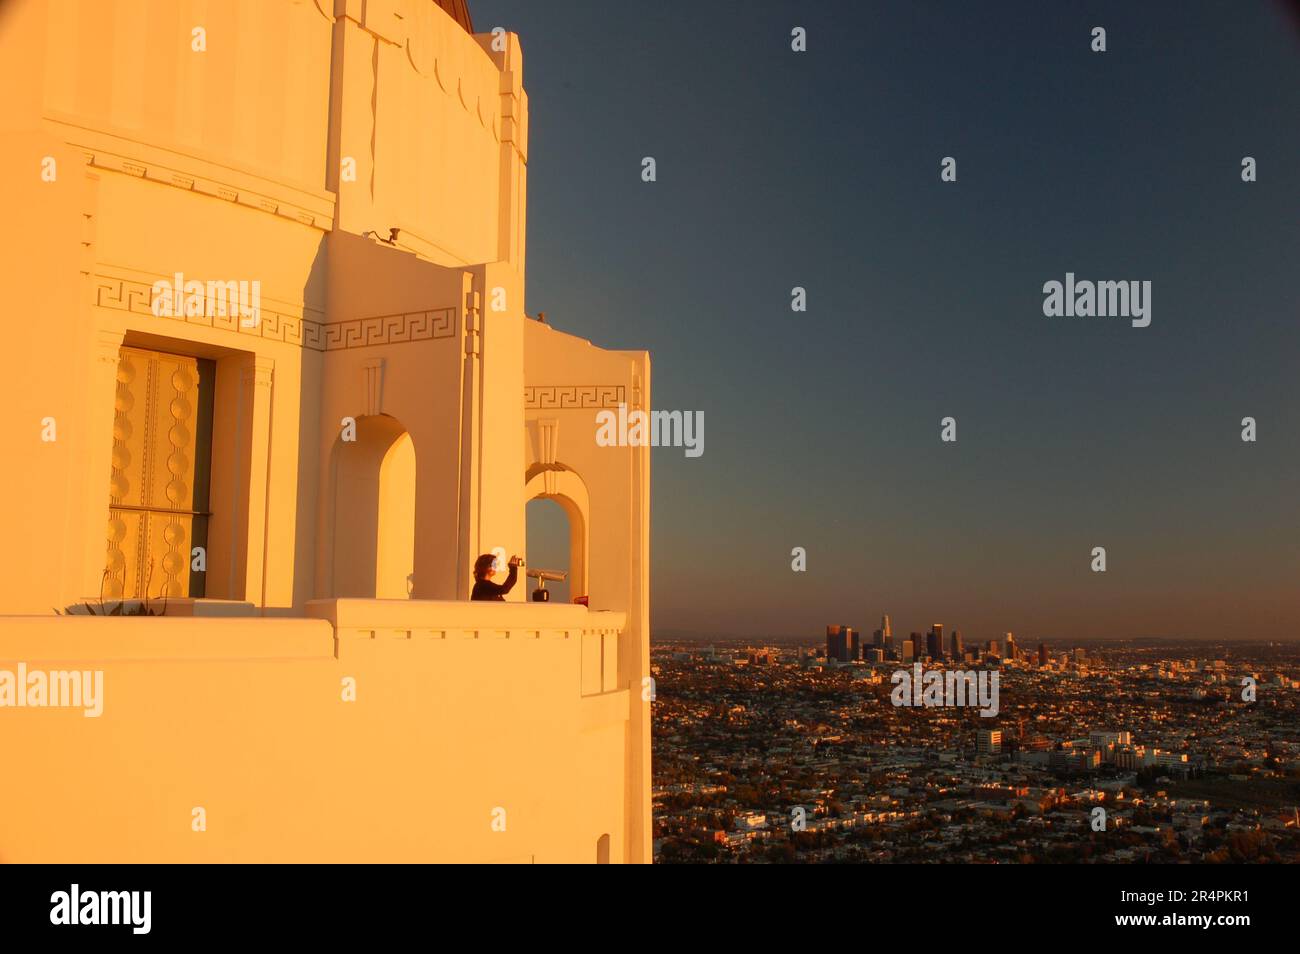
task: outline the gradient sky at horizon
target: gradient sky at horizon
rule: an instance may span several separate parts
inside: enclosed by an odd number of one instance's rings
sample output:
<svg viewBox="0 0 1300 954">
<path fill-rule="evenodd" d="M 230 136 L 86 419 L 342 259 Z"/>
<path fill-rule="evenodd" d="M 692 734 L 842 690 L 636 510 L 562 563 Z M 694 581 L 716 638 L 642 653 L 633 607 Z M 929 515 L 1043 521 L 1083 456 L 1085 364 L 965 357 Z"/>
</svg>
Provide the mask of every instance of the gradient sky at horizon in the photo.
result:
<svg viewBox="0 0 1300 954">
<path fill-rule="evenodd" d="M 817 637 L 831 621 L 873 630 L 887 611 L 898 635 L 940 621 L 980 641 L 1013 630 L 1022 641 L 1129 636 L 1294 638 L 1300 634 L 1300 308 L 1300 34 L 1279 3 L 860 3 L 644 4 L 471 0 L 476 31 L 502 26 L 521 35 L 530 108 L 527 310 L 603 347 L 651 350 L 653 408 L 704 411 L 705 455 L 695 460 L 667 447 L 652 452 L 652 630 Z M 1152 281 L 1152 323 L 1043 317 L 1043 284 L 1070 271 L 1082 279 Z M 941 157 L 957 158 L 958 183 L 939 182 Z M 808 288 L 808 313 L 790 312 L 793 285 Z M 958 443 L 939 442 L 944 415 L 958 419 Z M 1241 183 L 1241 157 L 1257 158 L 1259 182 Z M 808 573 L 791 572 L 791 547 L 808 548 Z M 1091 547 L 1106 546 L 1108 572 L 1090 572 Z M 794 25 L 808 29 L 808 53 L 789 51 Z M 1259 442 L 1242 443 L 1240 420 L 1258 418 Z M 1108 52 L 1090 52 L 1090 29 L 1107 28 Z M 640 182 L 641 159 L 657 158 L 658 182 Z"/>
</svg>

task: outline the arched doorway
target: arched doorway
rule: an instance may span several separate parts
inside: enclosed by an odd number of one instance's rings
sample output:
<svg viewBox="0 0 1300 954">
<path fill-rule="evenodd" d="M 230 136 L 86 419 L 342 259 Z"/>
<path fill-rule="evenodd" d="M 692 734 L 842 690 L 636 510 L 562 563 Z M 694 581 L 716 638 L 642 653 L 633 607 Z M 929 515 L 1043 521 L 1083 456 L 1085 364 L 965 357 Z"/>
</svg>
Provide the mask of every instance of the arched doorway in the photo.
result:
<svg viewBox="0 0 1300 954">
<path fill-rule="evenodd" d="M 526 503 L 527 568 L 532 569 L 557 570 L 571 575 L 562 582 L 547 582 L 546 586 L 552 602 L 570 602 L 573 595 L 583 595 L 572 588 L 571 547 L 571 531 L 569 515 L 556 500 L 537 496 Z M 535 581 L 529 580 L 529 595 L 535 587 Z"/>
<path fill-rule="evenodd" d="M 529 551 L 527 557 L 529 568 L 553 569 L 533 561 L 533 532 L 534 510 L 538 521 L 546 521 L 540 528 L 544 536 L 540 544 L 544 552 L 554 552 L 554 548 L 563 546 L 563 521 L 559 521 L 552 508 L 537 508 L 535 501 L 553 501 L 567 520 L 568 559 L 567 600 L 589 595 L 588 563 L 590 502 L 585 484 L 575 472 L 554 465 L 546 468 L 535 468 L 526 482 L 525 497 L 527 508 Z"/>
<path fill-rule="evenodd" d="M 410 594 L 415 552 L 415 490 L 416 460 L 412 440 L 402 425 L 387 414 L 357 417 L 352 435 L 346 428 L 334 447 L 333 550 L 333 596 L 338 597 L 407 598 Z"/>
</svg>

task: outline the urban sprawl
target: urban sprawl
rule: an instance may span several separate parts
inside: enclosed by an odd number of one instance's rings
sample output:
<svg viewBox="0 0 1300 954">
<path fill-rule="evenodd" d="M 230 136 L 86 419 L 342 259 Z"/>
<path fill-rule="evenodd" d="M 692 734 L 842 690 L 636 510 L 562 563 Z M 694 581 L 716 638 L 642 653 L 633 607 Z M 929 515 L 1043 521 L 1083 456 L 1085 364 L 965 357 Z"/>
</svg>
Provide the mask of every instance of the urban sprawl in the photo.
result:
<svg viewBox="0 0 1300 954">
<path fill-rule="evenodd" d="M 1021 647 L 1013 634 L 971 645 L 939 624 L 895 640 L 888 616 L 868 639 L 849 626 L 828 626 L 824 646 L 657 641 L 653 654 L 655 859 L 661 862 L 976 862 L 1202 863 L 1300 861 L 1300 645 L 1277 643 L 1112 640 L 1055 651 L 1044 641 Z M 909 706 L 890 701 L 896 673 L 920 664 L 927 670 L 997 671 L 1000 699 L 993 719 L 971 706 Z"/>
</svg>

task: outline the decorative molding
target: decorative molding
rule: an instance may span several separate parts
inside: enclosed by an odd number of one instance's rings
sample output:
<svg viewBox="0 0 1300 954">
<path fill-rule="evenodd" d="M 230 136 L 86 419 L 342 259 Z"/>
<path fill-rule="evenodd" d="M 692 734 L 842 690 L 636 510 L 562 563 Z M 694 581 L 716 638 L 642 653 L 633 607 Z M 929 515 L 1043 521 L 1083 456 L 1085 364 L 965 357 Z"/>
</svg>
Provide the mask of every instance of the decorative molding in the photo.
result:
<svg viewBox="0 0 1300 954">
<path fill-rule="evenodd" d="M 311 0 L 312 4 L 324 19 L 331 23 L 335 22 L 335 18 L 331 13 L 327 11 L 322 3 L 322 0 Z M 304 0 L 295 0 L 295 3 L 302 2 Z"/>
<path fill-rule="evenodd" d="M 120 331 L 105 329 L 99 329 L 96 334 L 97 347 L 96 354 L 97 359 L 100 363 L 111 366 L 115 373 L 120 363 L 120 349 L 124 340 L 124 334 Z"/>
<path fill-rule="evenodd" d="M 166 431 L 167 443 L 156 437 L 153 451 L 158 454 L 167 453 L 164 463 L 170 476 L 166 485 L 160 488 L 172 510 L 188 509 L 192 506 L 195 450 L 195 422 L 198 400 L 198 369 L 187 361 L 178 361 L 171 374 L 158 384 L 160 403 L 169 385 L 172 393 L 165 409 L 173 424 Z M 162 595 L 170 597 L 188 597 L 192 517 L 181 518 L 176 512 L 158 517 L 166 523 L 161 535 L 165 550 L 159 565 L 164 577 L 161 587 Z"/>
<path fill-rule="evenodd" d="M 195 324 L 239 334 L 322 350 L 326 349 L 311 342 L 323 339 L 323 322 L 269 308 L 264 305 L 260 308 L 260 322 L 246 327 L 237 314 L 188 316 L 184 315 L 155 316 L 152 309 L 153 285 L 149 283 L 96 274 L 96 306 L 150 317 L 161 322 L 176 321 L 187 324 Z"/>
<path fill-rule="evenodd" d="M 153 286 L 149 283 L 96 274 L 96 306 L 150 317 L 160 321 L 177 321 L 294 345 L 321 352 L 453 337 L 456 331 L 456 309 L 452 307 L 353 319 L 337 322 L 327 322 L 261 306 L 259 323 L 246 327 L 238 315 L 154 316 L 152 308 Z"/>
<path fill-rule="evenodd" d="M 261 356 L 255 356 L 251 362 L 241 369 L 241 382 L 244 386 L 261 387 L 270 387 L 273 379 L 274 363 L 272 359 Z"/>
<path fill-rule="evenodd" d="M 118 172 L 188 191 L 198 192 L 296 221 L 328 232 L 334 223 L 330 216 L 247 189 L 236 187 L 231 183 L 197 177 L 157 162 L 148 163 L 119 155 L 101 148 L 81 147 L 90 167 Z"/>
<path fill-rule="evenodd" d="M 366 415 L 373 416 L 381 414 L 383 407 L 383 390 L 386 359 L 379 357 L 367 361 L 364 366 L 365 378 L 366 408 Z"/>
<path fill-rule="evenodd" d="M 544 467 L 544 482 L 546 494 L 553 496 L 557 494 L 557 478 L 556 474 L 558 445 L 558 418 L 539 419 L 536 423 L 538 438 L 538 463 Z"/>
<path fill-rule="evenodd" d="M 522 627 L 498 628 L 455 628 L 451 629 L 383 627 L 375 628 L 353 627 L 339 627 L 336 631 L 336 644 L 348 640 L 377 640 L 383 638 L 406 640 L 455 641 L 485 641 L 489 639 L 524 640 L 558 640 L 579 639 L 586 633 L 617 636 L 618 630 L 592 629 L 542 629 Z"/>
<path fill-rule="evenodd" d="M 626 389 L 624 385 L 612 385 L 572 386 L 551 385 L 553 386 L 536 386 L 524 388 L 525 409 L 550 409 L 613 408 L 626 403 Z"/>
<path fill-rule="evenodd" d="M 540 419 L 536 423 L 539 436 L 538 463 L 547 466 L 556 465 L 558 444 L 558 419 Z"/>
<path fill-rule="evenodd" d="M 110 505 L 123 502 L 132 489 L 127 471 L 131 463 L 131 456 L 127 443 L 132 435 L 131 412 L 135 400 L 130 388 L 135 376 L 135 370 L 132 361 L 133 352 L 120 352 L 114 348 L 116 363 L 113 444 L 110 480 Z M 110 597 L 121 597 L 125 589 L 127 562 L 123 545 L 129 530 L 122 514 L 110 509 L 108 528 L 106 572 L 109 578 L 103 582 Z"/>
<path fill-rule="evenodd" d="M 456 324 L 455 307 L 356 319 L 323 324 L 323 340 L 318 345 L 310 342 L 307 346 L 326 351 L 454 337 Z"/>
<path fill-rule="evenodd" d="M 514 91 L 501 90 L 503 69 L 494 62 L 495 77 L 473 71 L 475 56 L 465 57 L 458 51 L 439 55 L 437 51 L 445 45 L 446 38 L 439 35 L 436 19 L 438 15 L 429 10 L 421 16 L 391 25 L 392 35 L 383 38 L 402 47 L 410 70 L 423 81 L 435 84 L 441 92 L 454 99 L 463 111 L 474 118 L 498 143 L 502 142 L 503 104 Z M 473 36 L 467 33 L 463 40 L 456 36 L 453 43 L 483 49 Z M 369 15 L 366 28 L 378 37 L 384 34 Z M 470 69 L 469 75 L 457 71 L 457 67 Z"/>
<path fill-rule="evenodd" d="M 477 355 L 480 351 L 480 335 L 481 331 L 480 320 L 480 292 L 468 289 L 465 293 L 465 310 L 466 320 L 465 351 L 466 355 Z"/>
</svg>

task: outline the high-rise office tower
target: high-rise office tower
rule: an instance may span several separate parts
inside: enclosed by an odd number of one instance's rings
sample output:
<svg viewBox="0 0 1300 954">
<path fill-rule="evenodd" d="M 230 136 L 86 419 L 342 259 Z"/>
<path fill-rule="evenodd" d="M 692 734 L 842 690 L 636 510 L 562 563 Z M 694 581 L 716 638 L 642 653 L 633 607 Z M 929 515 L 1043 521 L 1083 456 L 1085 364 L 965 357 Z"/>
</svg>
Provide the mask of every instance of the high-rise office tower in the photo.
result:
<svg viewBox="0 0 1300 954">
<path fill-rule="evenodd" d="M 998 640 L 989 640 L 987 646 L 987 653 L 1001 657 L 1001 648 Z"/>
<path fill-rule="evenodd" d="M 849 656 L 850 660 L 858 660 L 861 656 L 861 645 L 860 632 L 856 629 L 849 627 Z"/>
<path fill-rule="evenodd" d="M 984 755 L 999 754 L 1002 749 L 1002 731 L 998 729 L 982 729 L 977 732 L 977 752 Z"/>
<path fill-rule="evenodd" d="M 884 651 L 886 656 L 892 656 L 894 646 L 891 620 L 888 614 L 882 615 L 881 636 L 880 645 Z"/>
<path fill-rule="evenodd" d="M 843 662 L 847 662 L 849 658 L 849 642 L 850 628 L 842 625 L 828 625 L 826 632 L 826 654 L 828 659 L 833 659 Z"/>
<path fill-rule="evenodd" d="M 1017 659 L 1017 649 L 1013 632 L 1007 632 L 1005 635 L 1005 641 L 1006 649 L 1005 658 L 1013 660 Z"/>
<path fill-rule="evenodd" d="M 934 623 L 928 634 L 927 643 L 930 657 L 941 659 L 945 656 L 945 647 L 943 641 L 943 624 L 939 623 Z"/>
<path fill-rule="evenodd" d="M 872 646 L 878 648 L 884 646 L 882 630 L 878 629 L 872 632 Z"/>
<path fill-rule="evenodd" d="M 952 655 L 954 659 L 961 660 L 964 656 L 964 652 L 963 639 L 960 630 L 954 630 L 952 637 Z"/>
<path fill-rule="evenodd" d="M 1048 651 L 1045 643 L 1040 643 L 1038 647 L 1038 660 L 1039 666 L 1046 666 L 1049 660 Z"/>
<path fill-rule="evenodd" d="M 923 659 L 926 655 L 926 643 L 923 633 L 913 631 L 910 635 L 909 639 L 912 645 L 912 654 L 914 659 Z"/>
</svg>

